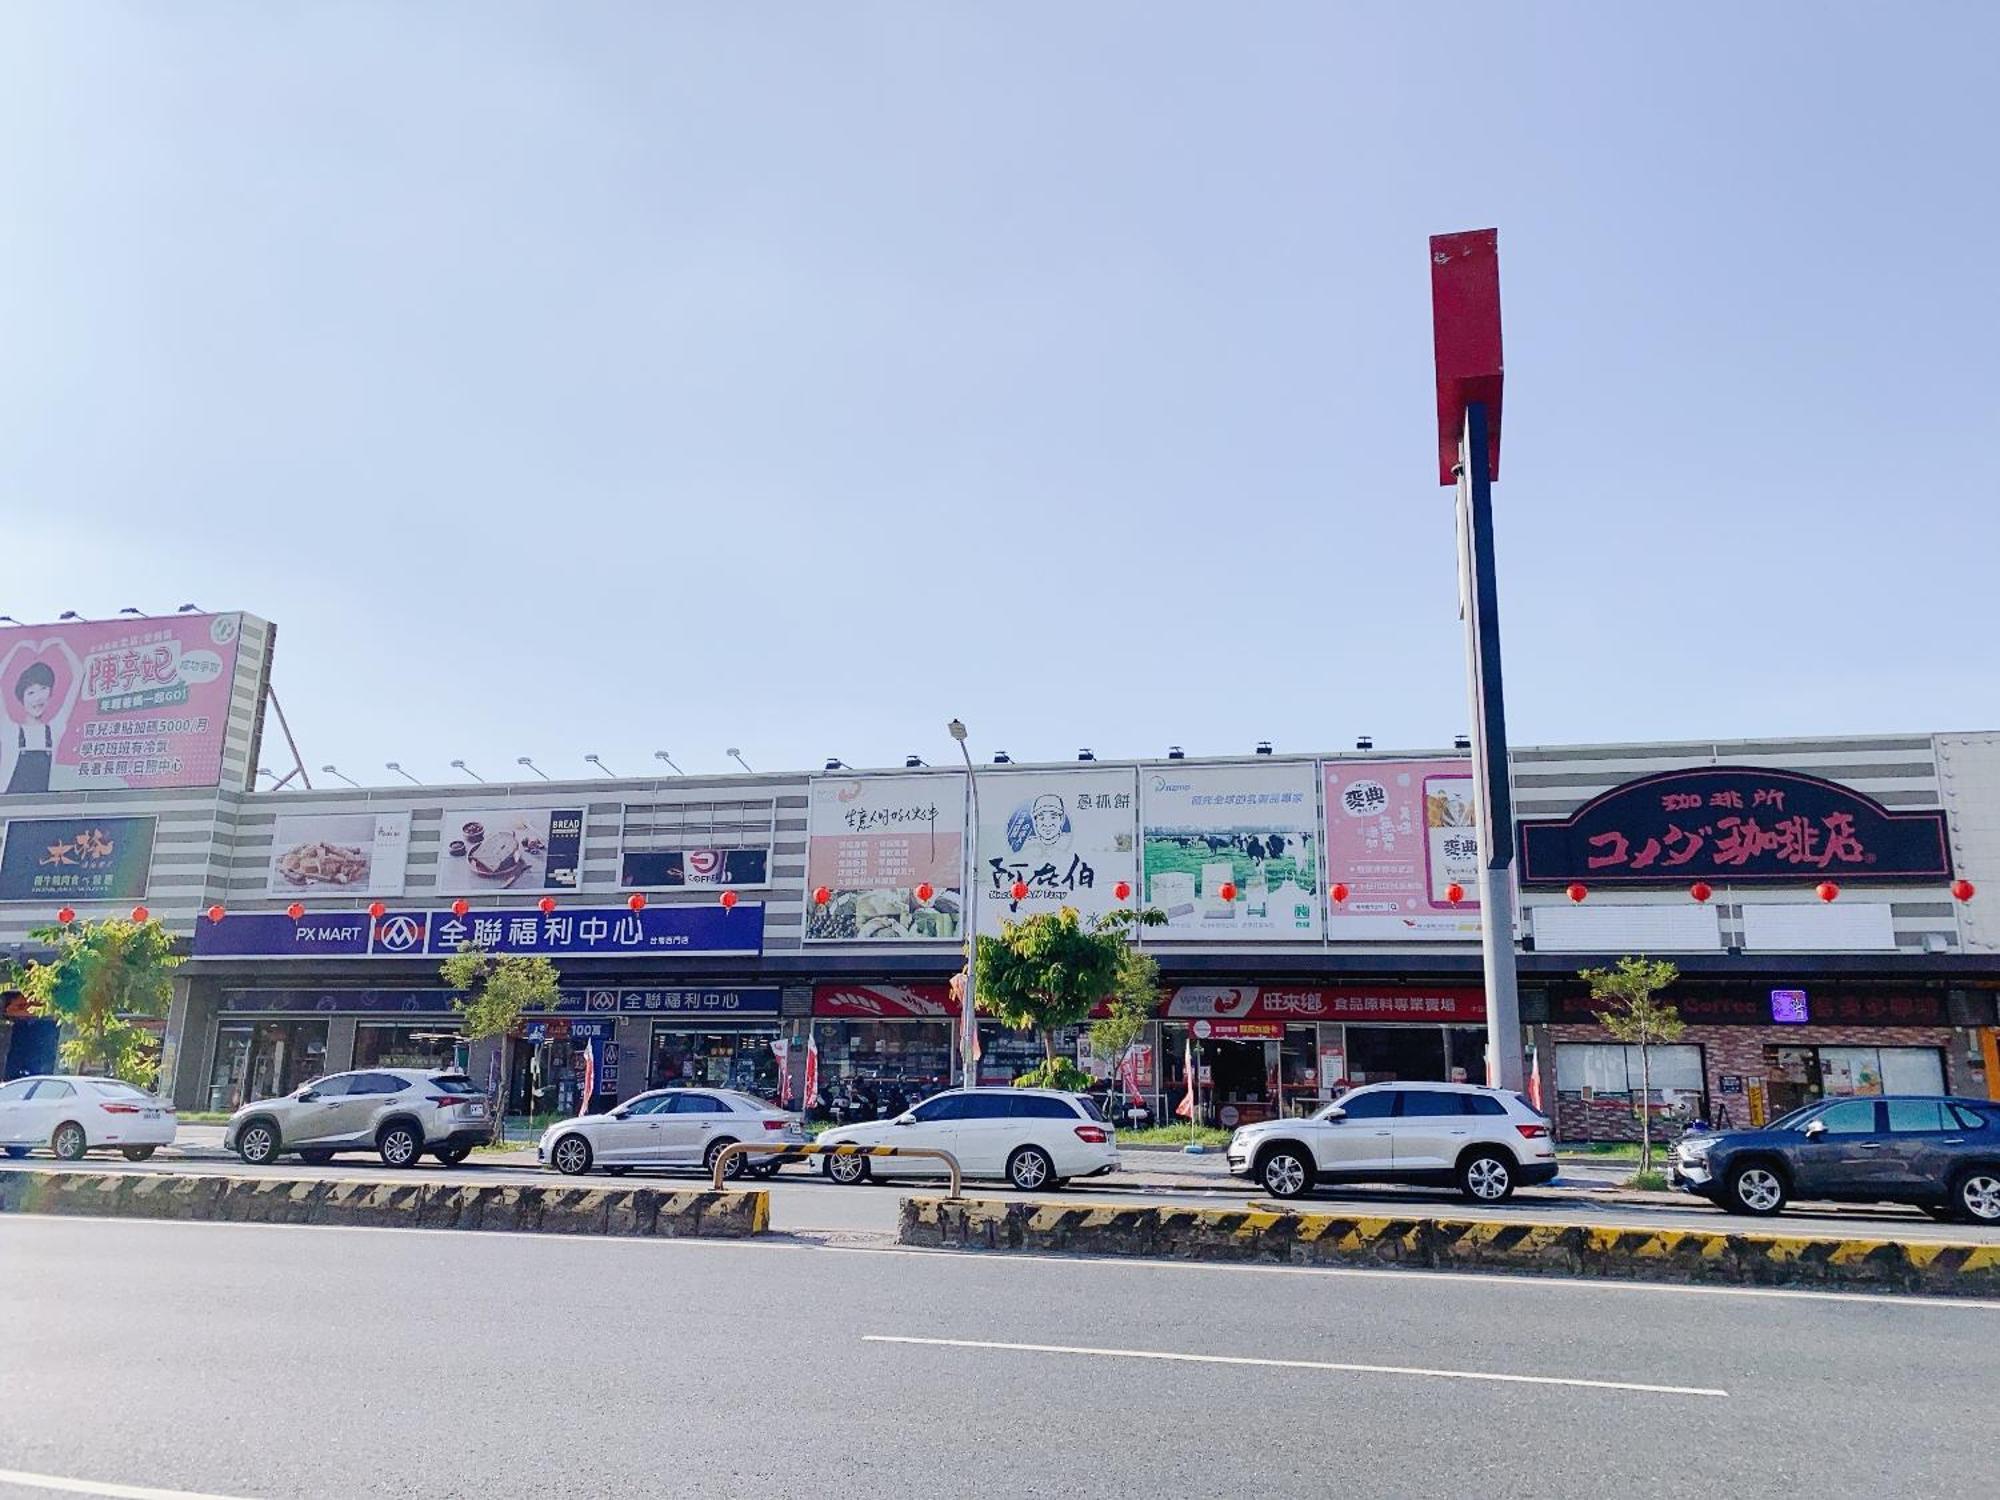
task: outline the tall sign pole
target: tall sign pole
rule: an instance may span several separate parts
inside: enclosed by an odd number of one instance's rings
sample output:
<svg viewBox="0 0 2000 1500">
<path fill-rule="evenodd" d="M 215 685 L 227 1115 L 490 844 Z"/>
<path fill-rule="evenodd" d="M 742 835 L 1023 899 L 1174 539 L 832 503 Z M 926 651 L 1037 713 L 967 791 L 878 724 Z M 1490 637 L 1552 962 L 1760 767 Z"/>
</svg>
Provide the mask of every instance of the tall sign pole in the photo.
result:
<svg viewBox="0 0 2000 1500">
<path fill-rule="evenodd" d="M 1504 708 L 1491 487 L 1497 478 L 1503 375 L 1496 230 L 1433 236 L 1430 240 L 1437 381 L 1440 483 L 1456 487 L 1460 608 L 1465 623 L 1479 843 L 1483 963 L 1487 1024 L 1487 1079 L 1495 1086 L 1518 1091 L 1524 1087 L 1524 1042 L 1520 1024 L 1514 936 L 1514 833 Z"/>
</svg>

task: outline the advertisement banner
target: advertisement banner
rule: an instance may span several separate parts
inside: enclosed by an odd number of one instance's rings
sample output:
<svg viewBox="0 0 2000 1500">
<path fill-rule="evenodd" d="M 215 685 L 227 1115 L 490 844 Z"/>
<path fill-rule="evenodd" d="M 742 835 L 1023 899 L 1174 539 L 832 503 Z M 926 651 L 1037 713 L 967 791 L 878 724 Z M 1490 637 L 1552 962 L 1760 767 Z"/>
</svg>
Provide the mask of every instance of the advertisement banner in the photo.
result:
<svg viewBox="0 0 2000 1500">
<path fill-rule="evenodd" d="M 1182 986 L 1172 990 L 1161 1013 L 1166 1018 L 1307 1022 L 1312 1021 L 1483 1022 L 1485 1013 L 1483 990 L 1476 986 L 1443 985 L 1406 988 L 1352 986 L 1303 988 Z"/>
<path fill-rule="evenodd" d="M 68 902 L 141 898 L 146 893 L 156 819 L 145 817 L 12 819 L 6 823 L 4 851 L 0 853 L 0 901 L 47 901 Z"/>
<path fill-rule="evenodd" d="M 1142 773 L 1144 895 L 1146 903 L 1167 913 L 1167 927 L 1148 929 L 1147 938 L 1316 941 L 1322 936 L 1316 770 L 1310 762 L 1148 769 Z M 1223 886 L 1231 887 L 1231 899 L 1223 899 Z"/>
<path fill-rule="evenodd" d="M 70 623 L 0 629 L 0 795 L 74 789 L 195 787 L 219 785 L 242 618 L 234 613 Z"/>
<path fill-rule="evenodd" d="M 390 910 L 376 922 L 365 912 L 305 913 L 295 920 L 285 913 L 227 913 L 220 922 L 204 920 L 195 924 L 194 957 L 333 957 L 412 958 L 447 955 L 469 942 L 495 952 L 542 954 L 572 958 L 658 956 L 673 954 L 755 954 L 761 952 L 764 906 L 746 902 L 728 910 L 718 905 L 592 908 L 563 907 L 547 914 L 531 908 L 476 911 L 461 919 L 449 910 Z"/>
<path fill-rule="evenodd" d="M 1474 775 L 1470 760 L 1323 762 L 1326 826 L 1326 880 L 1329 893 L 1337 884 L 1347 887 L 1345 902 L 1329 902 L 1328 934 L 1333 940 L 1416 941 L 1459 938 L 1477 940 L 1480 935 L 1478 841 L 1474 809 Z M 1455 883 L 1466 893 L 1456 905 L 1448 899 L 1448 889 Z"/>
<path fill-rule="evenodd" d="M 824 904 L 808 899 L 806 939 L 810 941 L 923 942 L 962 939 L 965 782 L 961 775 L 817 777 L 811 782 L 806 890 L 826 887 L 830 897 Z M 918 889 L 929 886 L 929 899 L 921 899 Z"/>
<path fill-rule="evenodd" d="M 583 815 L 582 808 L 448 807 L 443 812 L 436 889 L 443 894 L 486 894 L 501 890 L 574 890 L 578 884 L 582 853 Z"/>
<path fill-rule="evenodd" d="M 979 919 L 982 934 L 998 936 L 1004 923 L 1069 906 L 1088 919 L 1121 907 L 1114 890 L 1121 881 L 1136 885 L 1136 784 L 1131 767 L 1047 772 L 987 772 L 978 779 L 980 826 L 978 839 Z M 1026 886 L 1026 899 L 1015 901 L 1013 887 Z"/>
<path fill-rule="evenodd" d="M 383 896 L 403 894 L 411 817 L 410 812 L 363 812 L 328 814 L 280 814 L 276 819 L 266 889 L 272 895 L 307 897 L 315 895 Z"/>
<path fill-rule="evenodd" d="M 621 860 L 620 888 L 629 889 L 668 889 L 702 886 L 762 887 L 768 885 L 769 850 L 758 848 L 687 848 L 681 849 L 623 853 Z"/>
</svg>

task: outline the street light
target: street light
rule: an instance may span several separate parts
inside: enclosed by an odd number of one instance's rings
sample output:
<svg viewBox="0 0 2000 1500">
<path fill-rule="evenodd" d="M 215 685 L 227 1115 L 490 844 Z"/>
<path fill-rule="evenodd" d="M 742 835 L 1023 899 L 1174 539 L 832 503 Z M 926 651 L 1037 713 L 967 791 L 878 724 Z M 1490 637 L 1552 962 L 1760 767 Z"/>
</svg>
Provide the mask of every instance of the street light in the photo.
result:
<svg viewBox="0 0 2000 1500">
<path fill-rule="evenodd" d="M 322 767 L 323 773 L 337 777 L 348 784 L 359 789 L 359 783 L 338 770 L 335 765 L 327 764 Z"/>
<path fill-rule="evenodd" d="M 404 770 L 400 763 L 392 762 L 386 762 L 385 769 L 398 775 L 409 781 L 413 784 L 421 786 L 421 782 L 411 774 Z"/>
<path fill-rule="evenodd" d="M 677 774 L 685 776 L 686 774 L 672 759 L 669 752 L 662 750 L 655 750 L 655 758 L 666 764 Z"/>
<path fill-rule="evenodd" d="M 738 748 L 728 748 L 725 753 L 730 758 L 734 760 L 748 773 L 754 774 L 752 769 L 744 759 Z"/>
<path fill-rule="evenodd" d="M 535 766 L 530 757 L 526 756 L 517 757 L 517 764 L 531 771 L 545 781 L 552 780 L 546 773 L 541 771 L 539 767 Z"/>
<path fill-rule="evenodd" d="M 470 777 L 477 782 L 484 784 L 485 779 L 469 767 L 463 759 L 456 759 L 450 762 L 451 767 Z"/>
<path fill-rule="evenodd" d="M 600 756 L 594 753 L 586 753 L 583 758 L 585 762 L 591 764 L 602 774 L 615 777 L 615 773 L 603 763 Z"/>
<path fill-rule="evenodd" d="M 964 1087 L 976 1086 L 977 1029 L 975 987 L 977 926 L 976 845 L 979 823 L 976 777 L 967 742 L 967 727 L 955 717 L 947 726 L 949 735 L 956 742 L 967 771 L 965 804 L 966 826 L 962 863 L 962 894 L 965 905 L 965 982 L 963 988 L 961 1023 L 962 1076 Z"/>
<path fill-rule="evenodd" d="M 81 621 L 82 618 L 78 612 L 73 610 L 66 610 L 59 615 L 59 621 Z"/>
<path fill-rule="evenodd" d="M 177 609 L 176 613 L 183 614 L 201 612 L 201 606 L 191 602 L 181 604 Z"/>
<path fill-rule="evenodd" d="M 143 617 L 143 612 L 135 607 L 128 606 L 119 608 L 118 613 L 121 616 Z"/>
</svg>

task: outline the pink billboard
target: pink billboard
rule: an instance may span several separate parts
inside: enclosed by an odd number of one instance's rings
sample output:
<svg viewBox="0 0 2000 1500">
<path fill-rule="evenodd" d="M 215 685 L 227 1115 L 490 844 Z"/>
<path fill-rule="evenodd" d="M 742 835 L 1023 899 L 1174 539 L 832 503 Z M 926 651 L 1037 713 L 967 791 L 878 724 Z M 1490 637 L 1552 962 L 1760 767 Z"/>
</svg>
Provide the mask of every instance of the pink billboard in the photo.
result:
<svg viewBox="0 0 2000 1500">
<path fill-rule="evenodd" d="M 243 617 L 234 613 L 55 624 L 0 629 L 0 793 L 18 795 L 75 789 L 214 786 L 219 782 Z"/>
<path fill-rule="evenodd" d="M 1479 937 L 1480 915 L 1477 897 L 1479 867 L 1473 767 L 1467 758 L 1429 761 L 1325 761 L 1322 768 L 1327 838 L 1328 936 L 1335 941 L 1415 941 Z M 1452 886 L 1461 887 L 1461 900 L 1450 900 Z M 1344 885 L 1345 900 L 1334 899 Z"/>
</svg>

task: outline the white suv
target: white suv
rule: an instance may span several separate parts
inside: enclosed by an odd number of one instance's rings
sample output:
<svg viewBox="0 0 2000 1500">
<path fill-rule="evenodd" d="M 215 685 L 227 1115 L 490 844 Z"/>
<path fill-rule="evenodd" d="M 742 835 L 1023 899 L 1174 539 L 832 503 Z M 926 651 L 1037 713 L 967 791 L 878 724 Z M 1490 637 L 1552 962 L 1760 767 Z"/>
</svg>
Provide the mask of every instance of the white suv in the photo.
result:
<svg viewBox="0 0 2000 1500">
<path fill-rule="evenodd" d="M 1089 1097 L 1050 1089 L 992 1087 L 953 1090 L 935 1095 L 894 1119 L 832 1129 L 818 1136 L 819 1145 L 906 1146 L 945 1149 L 958 1158 L 964 1178 L 1001 1178 L 1024 1191 L 1059 1188 L 1069 1178 L 1098 1176 L 1119 1169 L 1115 1129 Z M 860 1183 L 874 1176 L 938 1175 L 942 1167 L 935 1159 L 833 1155 L 825 1158 L 825 1172 L 835 1183 Z"/>
<path fill-rule="evenodd" d="M 323 1164 L 342 1151 L 373 1150 L 388 1167 L 412 1167 L 426 1151 L 447 1165 L 456 1165 L 491 1135 L 486 1095 L 462 1073 L 404 1068 L 381 1068 L 332 1075 L 312 1081 L 289 1096 L 252 1102 L 235 1112 L 224 1127 L 223 1145 L 252 1165 L 263 1165 L 283 1153 L 296 1153 L 308 1164 Z"/>
<path fill-rule="evenodd" d="M 1356 1088 L 1308 1119 L 1266 1121 L 1236 1131 L 1226 1151 L 1230 1173 L 1249 1178 L 1277 1198 L 1295 1198 L 1320 1183 L 1368 1182 L 1457 1187 L 1468 1197 L 1487 1203 L 1504 1201 L 1518 1185 L 1549 1182 L 1558 1174 L 1549 1122 L 1518 1094 L 1481 1086 L 1440 1083 L 1399 1082 Z"/>
</svg>

